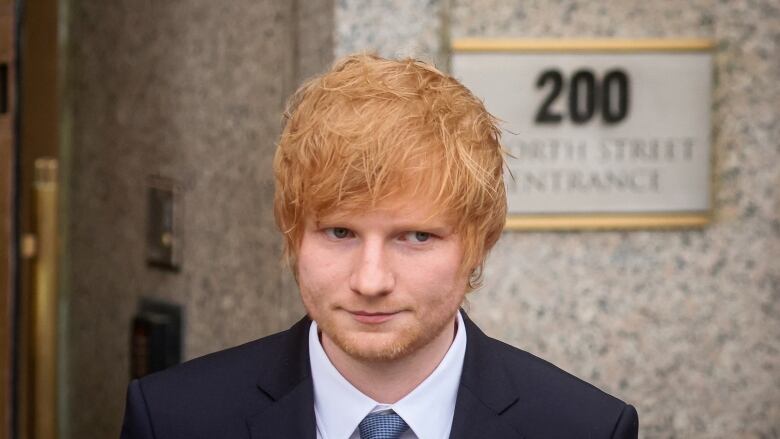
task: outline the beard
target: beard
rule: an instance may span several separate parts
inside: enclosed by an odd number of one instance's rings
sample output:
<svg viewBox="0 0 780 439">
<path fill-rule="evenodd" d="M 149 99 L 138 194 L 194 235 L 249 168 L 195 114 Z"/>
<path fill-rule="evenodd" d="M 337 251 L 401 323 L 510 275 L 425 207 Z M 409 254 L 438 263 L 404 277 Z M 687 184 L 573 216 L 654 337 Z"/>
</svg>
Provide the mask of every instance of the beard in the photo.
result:
<svg viewBox="0 0 780 439">
<path fill-rule="evenodd" d="M 390 332 L 360 332 L 346 331 L 337 327 L 337 323 L 324 319 L 321 324 L 317 322 L 323 333 L 340 349 L 354 359 L 366 362 L 383 362 L 399 360 L 425 347 L 444 330 L 450 320 L 438 321 L 436 326 L 430 325 L 422 325 L 418 323 L 407 325 L 399 330 Z"/>
</svg>

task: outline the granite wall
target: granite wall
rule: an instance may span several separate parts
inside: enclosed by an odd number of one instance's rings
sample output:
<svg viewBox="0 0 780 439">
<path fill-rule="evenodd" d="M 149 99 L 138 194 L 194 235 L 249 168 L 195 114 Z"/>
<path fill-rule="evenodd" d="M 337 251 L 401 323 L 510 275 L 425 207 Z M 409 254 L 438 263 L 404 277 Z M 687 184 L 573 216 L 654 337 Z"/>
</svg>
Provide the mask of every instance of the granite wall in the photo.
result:
<svg viewBox="0 0 780 439">
<path fill-rule="evenodd" d="M 448 39 L 460 37 L 511 37 L 544 38 L 569 37 L 646 38 L 704 37 L 716 40 L 713 132 L 715 195 L 714 222 L 705 229 L 691 231 L 543 233 L 506 232 L 487 264 L 485 288 L 470 296 L 470 314 L 491 335 L 539 355 L 637 406 L 643 438 L 780 438 L 780 147 L 780 5 L 774 0 L 733 1 L 691 0 L 677 2 L 541 0 L 483 0 L 379 1 L 339 0 L 336 4 L 335 52 L 338 56 L 357 51 L 376 51 L 386 56 L 412 55 L 447 65 Z"/>
<path fill-rule="evenodd" d="M 64 9 L 67 76 L 64 83 L 63 163 L 66 175 L 63 328 L 67 331 L 63 347 L 63 437 L 68 438 L 99 438 L 118 437 L 129 374 L 129 327 L 139 297 L 155 297 L 182 304 L 185 312 L 184 358 L 188 359 L 280 330 L 303 314 L 295 288 L 279 261 L 280 241 L 272 219 L 272 157 L 284 101 L 302 79 L 332 62 L 334 5 L 331 1 L 239 0 L 220 2 L 198 0 L 168 1 L 111 1 L 69 0 Z M 183 262 L 179 273 L 149 268 L 145 263 L 146 189 L 150 174 L 172 178 L 180 184 L 183 209 Z"/>
</svg>

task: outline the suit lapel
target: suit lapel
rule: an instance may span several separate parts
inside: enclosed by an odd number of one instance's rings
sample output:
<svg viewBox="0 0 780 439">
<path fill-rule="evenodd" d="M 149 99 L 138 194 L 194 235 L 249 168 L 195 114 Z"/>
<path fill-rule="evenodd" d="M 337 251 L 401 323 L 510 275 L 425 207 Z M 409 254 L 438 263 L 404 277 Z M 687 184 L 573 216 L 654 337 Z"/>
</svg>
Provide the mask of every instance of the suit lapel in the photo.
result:
<svg viewBox="0 0 780 439">
<path fill-rule="evenodd" d="M 521 434 L 509 423 L 493 410 L 488 407 L 481 398 L 474 393 L 467 387 L 461 386 L 458 393 L 456 407 L 450 439 L 469 439 L 498 438 L 507 439 L 522 438 Z"/>
<path fill-rule="evenodd" d="M 471 439 L 491 437 L 502 438 L 521 438 L 522 436 L 509 421 L 501 416 L 519 400 L 518 396 L 511 383 L 500 354 L 491 343 L 497 343 L 486 336 L 463 312 L 463 318 L 466 326 L 467 340 L 466 351 L 450 437 L 452 439 Z"/>
<path fill-rule="evenodd" d="M 316 423 L 313 408 L 313 395 L 311 379 L 302 382 L 288 393 L 281 399 L 276 401 L 263 411 L 247 420 L 252 439 L 266 439 L 291 438 L 316 439 Z"/>
<path fill-rule="evenodd" d="M 271 401 L 256 414 L 247 419 L 247 425 L 252 439 L 262 439 L 286 437 L 308 439 L 316 439 L 316 424 L 314 412 L 314 400 L 308 352 L 308 333 L 311 321 L 305 317 L 289 330 L 275 336 L 266 356 L 269 360 L 263 367 L 257 382 L 258 389 L 264 393 Z"/>
</svg>

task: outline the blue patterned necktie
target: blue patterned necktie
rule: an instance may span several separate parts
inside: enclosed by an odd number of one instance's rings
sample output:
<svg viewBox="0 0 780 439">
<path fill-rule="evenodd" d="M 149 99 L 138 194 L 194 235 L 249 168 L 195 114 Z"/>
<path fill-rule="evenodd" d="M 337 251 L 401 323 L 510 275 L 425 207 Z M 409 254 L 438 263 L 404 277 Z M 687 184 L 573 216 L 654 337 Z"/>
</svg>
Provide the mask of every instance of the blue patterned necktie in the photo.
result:
<svg viewBox="0 0 780 439">
<path fill-rule="evenodd" d="M 391 411 L 383 412 L 372 413 L 366 416 L 360 423 L 358 427 L 361 439 L 398 439 L 402 433 L 409 428 L 405 421 L 399 415 Z"/>
</svg>

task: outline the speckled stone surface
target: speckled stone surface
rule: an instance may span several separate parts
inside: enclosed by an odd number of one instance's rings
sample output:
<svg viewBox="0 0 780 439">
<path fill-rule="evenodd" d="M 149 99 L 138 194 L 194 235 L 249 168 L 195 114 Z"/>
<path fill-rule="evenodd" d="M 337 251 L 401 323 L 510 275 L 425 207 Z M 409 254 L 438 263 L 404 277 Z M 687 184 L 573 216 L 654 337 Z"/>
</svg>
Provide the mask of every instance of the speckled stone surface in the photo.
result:
<svg viewBox="0 0 780 439">
<path fill-rule="evenodd" d="M 297 59 L 296 80 L 296 86 L 308 78 L 321 72 L 331 65 L 334 59 L 335 11 L 334 0 L 296 0 L 296 10 L 297 22 L 295 27 L 296 33 L 293 37 L 297 40 L 297 50 L 295 54 Z"/>
<path fill-rule="evenodd" d="M 283 329 L 303 314 L 293 282 L 278 262 L 281 242 L 272 218 L 272 155 L 279 130 L 283 103 L 300 78 L 331 64 L 332 38 L 333 4 L 329 1 L 309 2 L 297 9 L 287 0 L 251 0 L 220 2 L 196 0 L 160 2 L 74 0 L 69 2 L 67 116 L 65 165 L 70 175 L 65 212 L 67 223 L 65 300 L 69 329 L 64 352 L 66 371 L 61 388 L 65 391 L 64 438 L 118 438 L 129 374 L 129 329 L 139 296 L 167 299 L 184 306 L 185 320 L 184 358 L 189 359 Z M 181 272 L 173 273 L 147 267 L 145 260 L 147 178 L 152 174 L 168 177 L 180 182 L 184 250 Z"/>
<path fill-rule="evenodd" d="M 340 57 L 357 52 L 377 53 L 389 57 L 405 57 L 410 56 L 439 64 L 442 56 L 440 51 L 442 27 L 440 17 L 441 0 L 373 0 L 369 1 L 349 0 L 336 0 L 335 21 L 335 56 Z"/>
<path fill-rule="evenodd" d="M 487 264 L 485 287 L 470 296 L 470 313 L 487 333 L 538 355 L 636 405 L 640 415 L 640 435 L 645 438 L 780 438 L 780 147 L 780 3 L 768 0 L 744 1 L 691 0 L 682 2 L 614 1 L 546 1 L 455 0 L 449 5 L 450 37 L 603 37 L 648 38 L 704 37 L 716 40 L 716 82 L 713 114 L 715 199 L 714 222 L 702 231 L 539 233 L 506 232 Z M 440 46 L 448 37 L 431 33 L 441 26 L 443 1 L 422 2 L 341 0 L 336 3 L 336 55 L 371 49 L 388 56 L 412 54 L 431 59 L 447 51 Z"/>
</svg>

